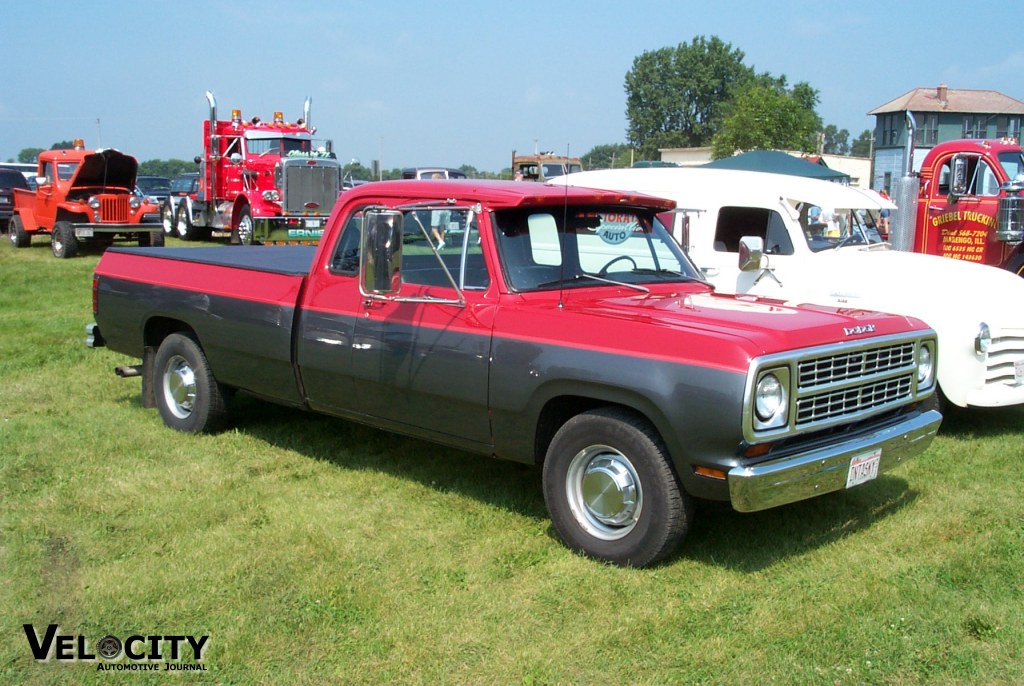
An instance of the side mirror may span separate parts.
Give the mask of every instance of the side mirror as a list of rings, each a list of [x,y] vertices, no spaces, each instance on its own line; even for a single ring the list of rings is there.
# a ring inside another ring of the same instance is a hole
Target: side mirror
[[[235,152],[230,155],[229,158],[230,163],[236,165],[240,164],[242,160],[242,157],[240,153]]]
[[[49,184],[49,179],[45,176],[36,176],[34,179],[37,186],[43,186]]]
[[[763,239],[756,236],[744,236],[739,240],[738,261],[740,271],[745,272],[754,271],[761,268],[761,264],[763,252]]]
[[[360,293],[365,296],[382,295],[393,295],[399,292],[401,284],[401,264],[403,229],[403,213],[387,210],[368,210],[363,215],[360,251]]]
[[[966,195],[968,188],[968,181],[967,177],[968,169],[967,158],[963,155],[955,155],[951,161],[951,174],[949,191],[949,195],[955,197]]]

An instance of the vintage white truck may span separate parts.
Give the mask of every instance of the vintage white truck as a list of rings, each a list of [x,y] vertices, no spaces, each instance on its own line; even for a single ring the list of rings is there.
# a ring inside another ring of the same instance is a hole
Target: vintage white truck
[[[556,178],[552,183],[642,193],[675,200],[679,209],[670,219],[673,234],[718,292],[776,297],[787,302],[879,310],[920,317],[938,333],[940,344],[938,378],[941,400],[962,407],[990,407],[1024,404],[1024,281],[1007,270],[940,257],[896,251],[881,239],[874,223],[883,208],[894,206],[876,193],[830,182],[780,174],[699,168],[600,169]]]

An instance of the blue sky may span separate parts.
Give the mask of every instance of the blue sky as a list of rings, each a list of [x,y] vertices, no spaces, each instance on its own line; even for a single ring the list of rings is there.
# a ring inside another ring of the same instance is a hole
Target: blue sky
[[[1018,13],[942,0],[922,5],[899,0],[847,2],[798,0],[778,4],[754,0],[707,2],[620,1],[416,2],[344,0],[102,1],[37,0],[3,3],[0,40],[8,57],[0,91],[0,160],[12,159],[25,147],[48,147],[56,141],[84,136],[87,147],[114,147],[142,159],[191,158],[200,151],[200,125],[208,111],[204,91],[213,90],[222,117],[233,108],[268,119],[278,109],[291,121],[299,117],[305,96],[312,97],[311,119],[322,137],[331,138],[340,159],[381,160],[384,167],[469,164],[488,172],[509,166],[512,151],[554,150],[582,154],[597,145],[626,142],[624,77],[641,53],[692,41],[695,36],[717,36],[746,54],[745,65],[795,82],[806,81],[820,92],[819,115],[855,136],[874,124],[866,112],[916,87],[992,89],[1024,101],[1024,45]]]

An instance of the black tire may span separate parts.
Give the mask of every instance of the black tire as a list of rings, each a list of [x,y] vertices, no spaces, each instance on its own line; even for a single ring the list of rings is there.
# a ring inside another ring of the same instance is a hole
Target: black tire
[[[222,426],[226,418],[229,393],[214,377],[202,349],[194,339],[185,334],[172,334],[163,340],[157,351],[153,366],[153,387],[159,412],[165,424],[171,428],[187,433],[213,432]]]
[[[31,246],[31,235],[26,232],[20,216],[14,214],[9,223],[9,238],[14,248],[25,248]]]
[[[172,236],[176,235],[175,217],[175,213],[171,205],[170,201],[165,201],[161,206],[161,223],[165,236]]]
[[[79,251],[79,243],[72,226],[68,221],[60,221],[55,223],[51,237],[51,249],[53,256],[59,259],[66,259],[76,257]]]
[[[194,225],[187,207],[185,199],[179,203],[175,216],[175,232],[178,237],[186,241],[192,241],[198,238],[197,230]]]
[[[165,244],[165,234],[161,231],[146,231],[137,233],[137,242],[139,247],[163,247]]]
[[[574,416],[557,431],[548,449],[543,468],[543,487],[546,504],[556,532],[569,548],[593,558],[624,566],[643,567],[662,559],[677,549],[689,530],[693,509],[692,499],[681,487],[669,460],[667,450],[656,431],[646,420],[624,409],[608,407]]]
[[[230,241],[232,244],[245,245],[253,245],[253,233],[254,229],[252,216],[250,206],[246,204],[241,206],[238,213],[238,223],[232,228]]]

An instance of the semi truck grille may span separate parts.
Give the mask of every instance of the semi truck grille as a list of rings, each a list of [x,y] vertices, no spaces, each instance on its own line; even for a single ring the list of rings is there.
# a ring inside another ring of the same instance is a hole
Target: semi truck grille
[[[114,196],[101,196],[99,210],[101,221],[105,223],[127,223],[130,217],[129,202],[129,195],[116,195]]]
[[[284,199],[284,213],[292,215],[306,215],[325,216],[329,214],[339,194],[340,184],[339,167],[333,164],[325,164],[321,161],[317,164],[310,164],[304,160],[290,160],[285,164],[281,191]]]
[[[914,396],[913,378],[916,370],[914,341],[901,341],[893,344],[869,346],[802,359],[797,362],[796,411],[794,419],[796,427],[801,428],[842,419],[906,402]]]

